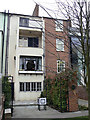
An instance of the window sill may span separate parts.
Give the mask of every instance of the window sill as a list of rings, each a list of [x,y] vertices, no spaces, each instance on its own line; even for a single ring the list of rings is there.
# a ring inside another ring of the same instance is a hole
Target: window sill
[[[19,71],[19,74],[43,74],[43,71]]]

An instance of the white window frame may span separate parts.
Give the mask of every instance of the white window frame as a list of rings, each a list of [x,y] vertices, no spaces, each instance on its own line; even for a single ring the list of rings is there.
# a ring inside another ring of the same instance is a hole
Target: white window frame
[[[19,86],[19,89],[20,89],[20,87],[22,87],[21,89],[20,92],[39,92],[42,91],[42,82],[20,82],[19,84],[20,84]],[[30,84],[30,88],[29,89],[30,89],[29,91],[26,90],[26,83],[29,83]],[[39,84],[39,86],[37,87],[37,84]],[[24,86],[21,86],[22,83]],[[34,84],[35,84],[35,88],[34,88]],[[23,90],[23,87],[24,87],[24,90]],[[33,87],[32,86],[33,85]],[[38,88],[39,87],[39,88]],[[33,88],[33,89],[32,89]]]
[[[63,20],[57,20],[56,19],[55,24],[56,31],[63,31]]]
[[[56,51],[64,51],[64,40],[62,39],[56,39]]]
[[[57,69],[57,73],[59,73],[63,71],[65,71],[65,61],[61,60],[57,60]],[[62,70],[58,71],[58,67],[62,67],[59,65],[58,66],[59,62],[58,64],[59,61],[61,65],[63,62],[63,68],[60,69]]]

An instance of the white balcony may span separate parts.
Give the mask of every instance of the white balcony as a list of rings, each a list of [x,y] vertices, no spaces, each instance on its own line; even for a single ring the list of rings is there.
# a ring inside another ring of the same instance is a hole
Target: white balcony
[[[24,18],[21,17],[20,20],[19,26],[20,28],[24,28],[25,29],[26,28],[36,30],[42,30],[43,28],[43,21],[34,19]]]

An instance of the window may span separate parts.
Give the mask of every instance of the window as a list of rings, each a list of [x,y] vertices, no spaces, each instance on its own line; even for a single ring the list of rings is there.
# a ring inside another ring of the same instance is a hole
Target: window
[[[56,51],[64,51],[64,40],[62,39],[56,39]]]
[[[61,20],[57,20],[55,21],[56,27],[56,31],[63,31],[63,21]]]
[[[25,27],[29,27],[29,18],[22,18],[21,16],[20,20],[20,24],[19,24],[22,28],[22,26]]]
[[[41,91],[41,82],[20,82],[20,91]]]
[[[39,43],[38,45],[38,38],[28,38],[28,47],[38,47]]]
[[[57,60],[57,73],[59,73],[65,70],[65,61],[59,60]]]
[[[20,91],[24,91],[24,83],[20,83]]]
[[[29,56],[31,57],[27,56],[20,56],[20,62],[19,69],[25,71],[41,71],[42,69],[42,58],[40,57],[35,57]]]
[[[22,47],[39,47],[39,41],[38,37],[29,37],[19,36],[19,46]]]
[[[37,85],[37,91],[41,91],[41,82],[38,82]]]

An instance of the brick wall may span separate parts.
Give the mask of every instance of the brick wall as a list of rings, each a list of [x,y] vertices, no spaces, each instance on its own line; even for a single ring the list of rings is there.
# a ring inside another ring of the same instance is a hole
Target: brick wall
[[[46,64],[45,62],[46,66],[46,77],[51,76],[49,77],[54,77],[54,76],[57,71],[57,60],[59,59],[64,60],[66,64],[65,66],[69,66],[70,63],[70,59],[69,55],[70,57],[69,51],[69,47],[68,49],[69,45],[69,40],[66,34],[67,34],[67,31],[65,29],[65,27],[63,31],[66,31],[64,32],[62,32],[56,31],[55,26],[55,21],[54,19],[44,18],[45,22],[45,58]],[[56,38],[59,38],[64,39],[65,43],[64,50],[66,50],[62,52],[60,51],[56,51]],[[67,21],[64,21],[64,26],[67,26]]]
[[[80,86],[78,86],[77,89],[77,94],[79,99],[88,100],[88,93],[86,89],[86,87]]]
[[[69,87],[69,111],[78,111],[78,96],[76,92],[76,90],[71,90]]]
[[[69,39],[67,35],[67,30],[66,32],[65,27],[63,31],[65,32],[57,32],[55,28],[55,23],[54,19],[44,18],[45,22],[45,61],[46,69],[45,67],[46,71],[46,78],[49,77],[53,78],[57,72],[57,60],[60,59],[65,61],[65,65],[66,67],[70,67],[70,54],[69,49],[70,51],[69,46]],[[69,90],[69,110],[72,111],[77,111],[78,109],[78,98],[76,94],[70,89]],[[64,39],[65,42],[64,46],[64,50],[63,52],[59,51],[56,51],[56,38],[60,38]],[[67,21],[64,21],[64,26],[67,26]]]

